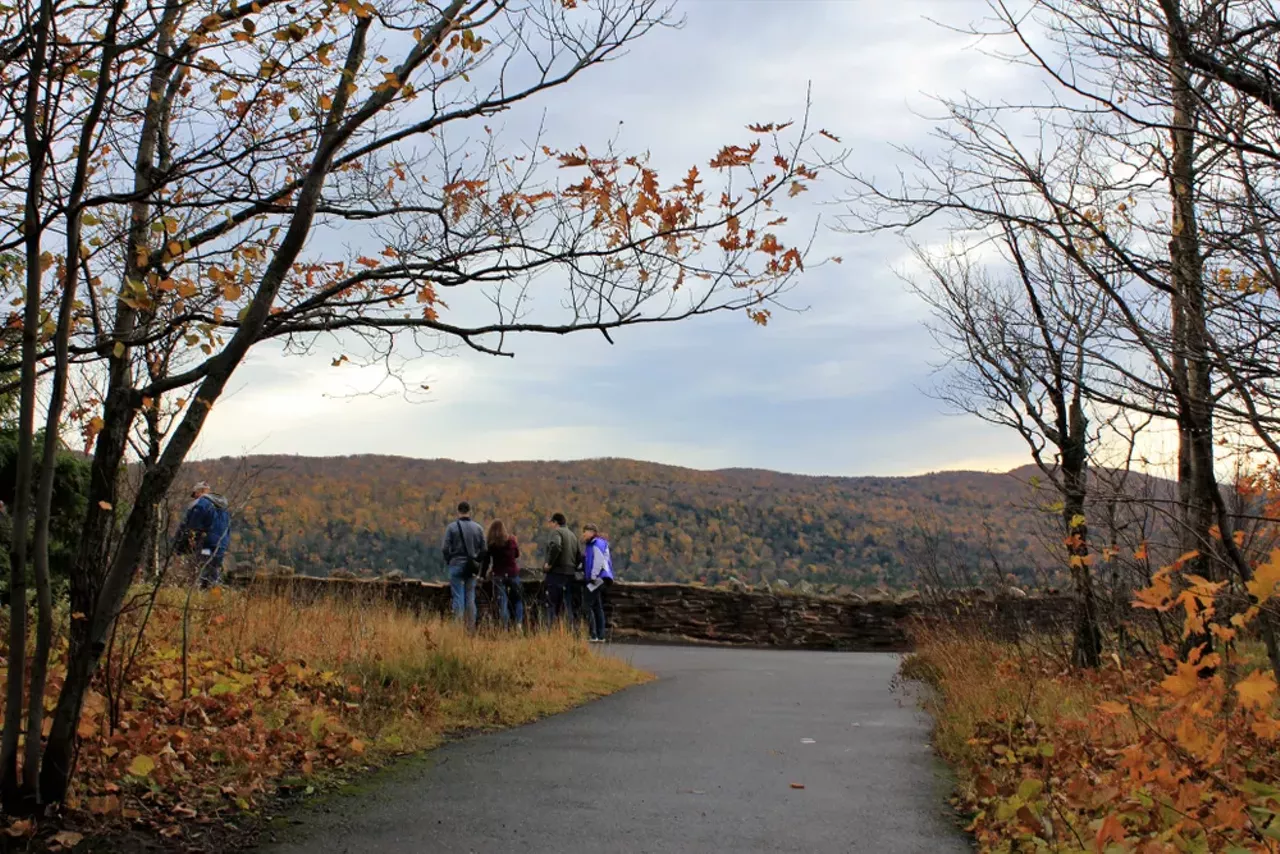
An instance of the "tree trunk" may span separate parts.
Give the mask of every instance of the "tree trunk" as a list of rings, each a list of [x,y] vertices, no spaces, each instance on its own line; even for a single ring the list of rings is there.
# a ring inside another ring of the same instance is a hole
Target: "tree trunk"
[[[22,121],[29,162],[24,214],[25,282],[17,470],[10,573],[10,640],[4,726],[0,741],[0,797],[9,813],[20,813],[24,806],[18,778],[18,744],[24,718],[23,699],[25,683],[27,613],[26,586],[28,533],[31,511],[37,371],[37,347],[39,343],[43,266],[41,244],[43,225],[40,212],[48,144],[42,133],[42,88],[52,11],[52,0],[42,0],[35,28],[35,45],[29,62]],[[28,740],[42,738],[39,730],[27,733]],[[31,697],[31,705],[41,705],[42,697]],[[45,436],[45,444],[56,443],[56,436]],[[47,617],[50,609],[44,607],[43,614]]]
[[[113,347],[108,359],[107,391],[103,405],[103,427],[97,436],[84,524],[70,582],[71,612],[85,614],[87,619],[71,621],[67,674],[54,714],[40,778],[40,798],[45,804],[63,800],[70,777],[75,735],[83,699],[97,661],[103,651],[101,637],[95,638],[93,626],[99,615],[110,558],[111,533],[115,520],[119,474],[125,457],[128,438],[140,399],[133,385],[132,348],[128,345],[138,326],[138,312],[120,300],[111,339],[122,347]],[[149,78],[149,99],[144,111],[134,163],[134,192],[137,200],[131,205],[128,235],[123,251],[123,278],[144,279],[139,264],[139,248],[148,246],[155,159],[168,105],[163,96],[173,67],[172,56],[177,23],[183,10],[179,3],[168,2],[158,28],[157,59]],[[120,604],[112,604],[111,620]]]
[[[1173,344],[1175,364],[1174,391],[1178,398],[1180,513],[1183,551],[1198,553],[1185,566],[1186,571],[1208,578],[1216,577],[1211,533],[1216,517],[1214,494],[1218,488],[1214,470],[1213,429],[1213,405],[1203,275],[1195,193],[1197,184],[1196,154],[1198,97],[1194,89],[1182,41],[1174,36],[1171,25],[1168,43],[1171,96],[1171,152],[1169,177],[1172,207],[1169,253],[1174,305]],[[1195,633],[1183,644],[1186,653],[1199,646],[1207,651],[1213,642],[1208,633]]]
[[[1087,521],[1085,517],[1088,476],[1086,434],[1087,424],[1079,398],[1070,403],[1068,432],[1062,447],[1063,516],[1067,539],[1069,562],[1076,602],[1073,659],[1076,666],[1094,668],[1100,664],[1102,643],[1091,571]]]

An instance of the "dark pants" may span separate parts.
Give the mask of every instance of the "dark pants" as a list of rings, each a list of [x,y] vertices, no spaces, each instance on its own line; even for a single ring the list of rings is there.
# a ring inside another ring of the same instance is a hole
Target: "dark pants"
[[[207,554],[197,552],[188,557],[195,570],[199,587],[203,590],[221,585],[221,574],[224,555],[219,553]]]
[[[592,639],[604,640],[606,635],[606,627],[604,607],[604,593],[607,585],[603,584],[593,591],[584,587],[585,606],[590,634]]]
[[[559,573],[548,573],[545,578],[546,615],[548,624],[562,618],[571,626],[573,617],[572,592],[573,576]]]
[[[587,621],[589,629],[589,616],[587,612],[585,580],[575,576],[572,582],[571,589],[572,604],[571,609],[571,615],[575,629],[579,628],[579,624],[583,621]]]

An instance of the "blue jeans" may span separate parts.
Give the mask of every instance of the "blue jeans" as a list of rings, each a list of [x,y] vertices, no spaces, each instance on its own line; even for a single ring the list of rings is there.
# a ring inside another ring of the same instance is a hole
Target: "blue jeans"
[[[522,583],[518,577],[496,576],[494,582],[497,603],[501,625],[505,630],[513,619],[517,628],[523,625],[525,610]]]
[[[449,566],[449,573],[453,614],[459,621],[465,617],[466,626],[475,627],[477,613],[475,596],[476,584],[476,576],[466,576],[464,566]]]

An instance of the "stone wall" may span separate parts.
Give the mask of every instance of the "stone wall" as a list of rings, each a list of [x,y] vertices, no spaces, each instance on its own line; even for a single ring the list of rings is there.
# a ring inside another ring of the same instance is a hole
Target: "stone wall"
[[[727,590],[677,584],[614,583],[607,598],[608,622],[614,638],[661,639],[789,648],[879,651],[909,650],[911,628],[927,620],[968,621],[1009,638],[1033,630],[1057,630],[1067,625],[1072,602],[1064,596],[941,601],[851,600],[813,597],[799,594]],[[289,595],[303,601],[321,596],[385,600],[417,612],[445,614],[451,605],[448,584],[407,580],[381,581],[296,577],[254,579],[249,589]],[[527,603],[537,602],[542,585],[536,581],[525,582]],[[482,612],[491,602],[482,583],[480,597]]]

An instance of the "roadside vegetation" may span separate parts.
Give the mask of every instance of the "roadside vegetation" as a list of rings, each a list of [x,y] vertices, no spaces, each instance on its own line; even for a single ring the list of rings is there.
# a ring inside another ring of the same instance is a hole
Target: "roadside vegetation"
[[[941,623],[922,624],[917,631],[917,652],[904,662],[902,675],[929,684],[925,704],[936,720],[935,746],[957,773],[955,803],[983,852],[1280,852],[1280,705],[1266,650],[1256,639],[1257,604],[1234,613],[1221,607],[1224,584],[1192,576],[1178,593],[1170,584],[1176,565],[1157,572],[1152,586],[1137,593],[1135,619],[1127,625],[1128,653],[1112,652],[1096,669],[1073,666],[1070,633],[1005,640],[970,626]],[[1274,602],[1280,578],[1280,550],[1258,567],[1248,589],[1263,606]],[[1219,641],[1216,652],[1199,647],[1181,653],[1176,642],[1207,633]],[[1172,643],[1161,642],[1157,618],[1176,615]]]
[[[76,781],[67,801],[64,827],[39,832],[43,843],[70,848],[86,836],[124,831],[155,835],[179,848],[225,837],[228,825],[248,826],[281,796],[308,793],[326,782],[438,744],[451,733],[520,725],[647,679],[619,659],[594,655],[582,639],[562,631],[534,634],[468,633],[452,621],[418,617],[384,603],[328,599],[300,605],[281,595],[215,589],[187,600],[184,590],[139,591],[118,622],[104,668],[98,672],[80,723]],[[15,821],[5,833],[22,839],[38,831],[31,821]],[[47,702],[55,697],[64,677],[56,665],[48,684]]]

